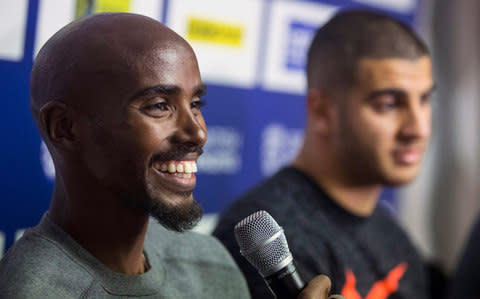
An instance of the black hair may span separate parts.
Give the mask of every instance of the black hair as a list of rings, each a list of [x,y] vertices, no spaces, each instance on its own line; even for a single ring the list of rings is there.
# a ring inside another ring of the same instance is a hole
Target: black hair
[[[425,56],[430,56],[427,46],[411,28],[398,20],[380,13],[366,10],[341,11],[317,31],[309,48],[307,62],[307,79],[309,88],[319,88],[331,93],[348,90],[355,84],[356,69],[360,59],[365,58],[381,59],[386,58],[402,58],[412,60]]]

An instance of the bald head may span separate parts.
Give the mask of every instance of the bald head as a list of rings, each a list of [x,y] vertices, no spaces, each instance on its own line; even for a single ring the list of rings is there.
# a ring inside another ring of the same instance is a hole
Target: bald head
[[[49,39],[40,51],[35,61],[31,75],[31,110],[38,127],[42,132],[42,128],[38,121],[40,109],[50,101],[59,101],[75,106],[84,106],[102,97],[113,96],[122,89],[124,82],[136,80],[136,73],[140,72],[139,65],[143,68],[148,68],[148,61],[144,64],[139,64],[138,59],[151,60],[158,59],[151,54],[152,49],[184,49],[193,53],[187,42],[174,32],[154,19],[139,15],[120,13],[96,14],[95,15],[75,21],[64,27]]]
[[[41,50],[34,64],[31,79],[31,111],[52,156],[56,172],[54,206],[58,205],[58,215],[65,215],[62,211],[64,205],[71,205],[70,210],[91,214],[91,209],[98,210],[102,217],[116,207],[124,214],[126,206],[133,213],[150,213],[167,227],[177,230],[182,230],[193,225],[201,214],[201,210],[195,202],[192,194],[196,178],[191,172],[189,176],[163,172],[163,165],[192,165],[201,153],[206,140],[206,126],[200,109],[206,88],[202,82],[195,54],[187,42],[171,30],[155,20],[140,15],[116,13],[96,15],[73,22],[56,33]]]

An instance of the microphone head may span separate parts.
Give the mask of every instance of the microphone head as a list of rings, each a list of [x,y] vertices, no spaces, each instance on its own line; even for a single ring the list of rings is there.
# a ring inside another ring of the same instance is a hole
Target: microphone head
[[[235,237],[240,248],[241,253],[260,273],[263,277],[267,277],[280,270],[292,262],[293,258],[288,246],[283,230],[272,217],[272,216],[265,211],[257,211],[244,219],[237,224],[234,229]]]

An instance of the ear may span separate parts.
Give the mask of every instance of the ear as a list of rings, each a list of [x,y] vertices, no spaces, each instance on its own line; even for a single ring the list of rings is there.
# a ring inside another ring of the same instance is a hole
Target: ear
[[[332,128],[334,117],[334,103],[331,97],[321,90],[316,88],[310,88],[307,92],[307,110],[309,126],[316,132],[320,133],[322,135],[328,135]]]
[[[65,103],[57,101],[50,101],[43,106],[40,110],[40,121],[45,134],[51,143],[57,148],[70,150],[74,148],[75,138],[73,127],[74,122],[72,114],[68,107]]]

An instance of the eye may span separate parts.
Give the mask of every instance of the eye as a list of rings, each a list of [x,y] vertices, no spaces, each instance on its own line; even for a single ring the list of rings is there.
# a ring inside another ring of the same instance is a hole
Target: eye
[[[168,115],[172,109],[172,106],[166,101],[159,101],[157,100],[151,104],[147,104],[142,110],[147,114],[150,116],[158,118],[164,117]]]
[[[391,95],[382,95],[378,97],[377,98],[374,103],[374,108],[379,112],[387,112],[392,110],[396,108],[400,105],[400,102],[395,96]]]
[[[157,109],[163,111],[168,111],[169,107],[168,103],[164,102],[158,102],[160,103],[153,104],[151,107],[151,109]]]
[[[200,109],[206,105],[206,102],[202,100],[196,100],[191,102],[191,108],[193,109],[202,110]]]
[[[431,100],[431,94],[429,93],[424,95],[421,98],[421,103],[424,104],[429,104]]]

